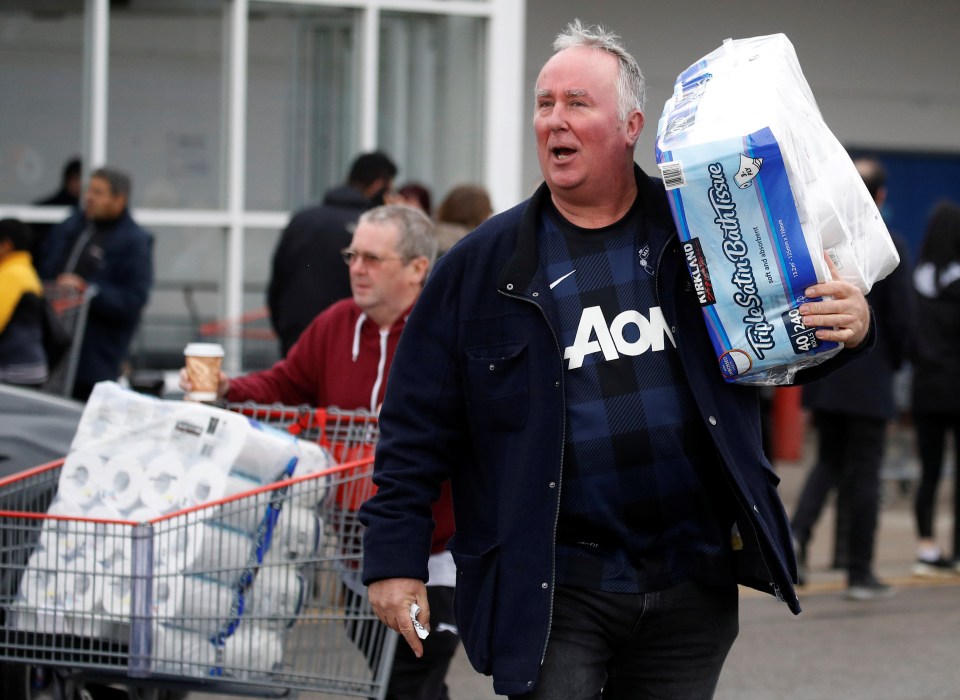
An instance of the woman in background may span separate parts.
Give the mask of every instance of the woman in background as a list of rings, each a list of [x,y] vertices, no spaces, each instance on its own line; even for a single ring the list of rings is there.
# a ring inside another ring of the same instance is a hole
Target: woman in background
[[[947,432],[953,432],[955,454],[960,443],[960,205],[945,201],[938,205],[929,220],[913,277],[917,297],[918,327],[913,377],[912,406],[921,471],[921,481],[916,495],[915,510],[918,533],[917,560],[912,571],[919,576],[939,576],[960,572],[960,524],[957,517],[960,512],[960,474],[954,477],[952,560],[946,558],[937,543],[934,531],[936,494],[942,472]]]

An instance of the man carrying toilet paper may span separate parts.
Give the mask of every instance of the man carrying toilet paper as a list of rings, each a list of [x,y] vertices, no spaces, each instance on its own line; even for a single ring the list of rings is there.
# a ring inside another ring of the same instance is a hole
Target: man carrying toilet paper
[[[402,330],[436,256],[437,245],[432,222],[420,211],[406,206],[388,205],[372,209],[361,215],[350,246],[340,252],[349,269],[352,297],[340,301],[319,314],[291,348],[287,356],[269,369],[230,379],[221,371],[217,399],[233,402],[282,403],[288,405],[336,406],[346,410],[365,409],[376,413],[384,399],[387,378]],[[434,631],[424,643],[431,654],[427,662],[416,658],[407,645],[398,645],[386,697],[397,700],[437,700],[445,695],[445,676],[459,643],[452,611],[454,576],[452,556],[443,549],[454,529],[448,483],[432,508],[432,519],[437,523],[431,538],[429,604],[433,613]],[[185,368],[180,372],[180,387],[187,393],[193,389]]]
[[[412,603],[421,607],[420,623],[436,627],[425,586],[432,521],[430,503],[443,483],[452,479],[457,529],[449,545],[457,565],[456,616],[467,653],[476,670],[492,676],[496,693],[531,699],[670,697],[710,698],[738,629],[738,582],[773,594],[799,613],[789,528],[770,465],[762,453],[757,388],[727,384],[720,375],[661,182],[646,176],[633,162],[634,149],[644,123],[642,73],[615,35],[576,21],[560,34],[535,86],[534,128],[544,183],[529,200],[488,220],[440,259],[405,327],[382,410],[374,479],[380,490],[360,508],[366,527],[363,576],[379,619],[399,631],[418,656],[428,657],[408,614]],[[843,341],[847,348],[825,363],[797,372],[800,381],[822,376],[860,354],[874,342],[868,308],[860,291],[846,282],[825,282],[807,292],[832,299],[801,306],[802,322],[824,340]]]

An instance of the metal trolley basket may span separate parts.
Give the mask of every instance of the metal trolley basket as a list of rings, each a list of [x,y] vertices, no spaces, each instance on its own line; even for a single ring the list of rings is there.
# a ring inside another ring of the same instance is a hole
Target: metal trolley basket
[[[313,473],[297,476],[144,522],[70,517],[46,512],[56,493],[63,459],[0,481],[0,661],[45,668],[55,684],[54,696],[68,696],[88,682],[122,684],[142,695],[158,697],[188,690],[276,698],[303,690],[316,698],[343,696],[383,699],[398,636],[377,621],[359,582],[363,539],[356,508],[375,490],[370,477],[378,429],[376,417],[367,412],[244,404],[227,408],[321,444],[331,466]]]

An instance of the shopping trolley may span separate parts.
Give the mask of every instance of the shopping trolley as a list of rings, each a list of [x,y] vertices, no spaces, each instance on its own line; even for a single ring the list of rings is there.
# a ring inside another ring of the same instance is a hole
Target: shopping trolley
[[[89,683],[123,684],[129,689],[159,697],[190,691],[273,697],[308,692],[311,698],[343,697],[384,698],[398,635],[378,622],[359,582],[362,553],[357,507],[372,493],[372,452],[379,434],[376,417],[366,412],[244,404],[227,408],[319,444],[326,463],[313,463],[313,471],[291,477],[148,520],[75,517],[58,513],[55,500],[63,459],[0,481],[0,662],[44,668],[62,698]]]

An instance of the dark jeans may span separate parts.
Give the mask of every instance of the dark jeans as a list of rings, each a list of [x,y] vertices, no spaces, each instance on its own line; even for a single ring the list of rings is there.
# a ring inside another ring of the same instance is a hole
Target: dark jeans
[[[871,574],[880,499],[880,473],[884,451],[886,423],[883,419],[855,416],[818,410],[814,418],[819,437],[818,463],[810,473],[802,491],[792,522],[795,537],[802,543],[807,542],[825,501],[830,486],[837,486],[844,498],[838,498],[838,507],[847,508],[847,567],[849,581],[856,582]],[[830,480],[823,479],[823,473],[823,469],[829,474]]]
[[[914,419],[918,451],[921,464],[921,478],[916,497],[915,507],[918,535],[922,538],[932,539],[934,535],[933,527],[936,495],[941,476],[944,459],[946,434],[952,430],[955,445],[960,445],[960,415],[952,414],[915,414]],[[954,491],[953,506],[954,510],[953,549],[954,558],[960,557],[960,523],[957,518],[960,513],[960,474],[954,476]],[[956,451],[960,454],[960,447]]]
[[[617,594],[559,586],[555,594],[551,632],[536,688],[532,693],[510,697],[520,700],[626,700],[656,699],[671,700],[705,700],[713,696],[724,661],[738,633],[738,591],[736,586],[712,587],[686,582],[665,590],[641,594]]]

